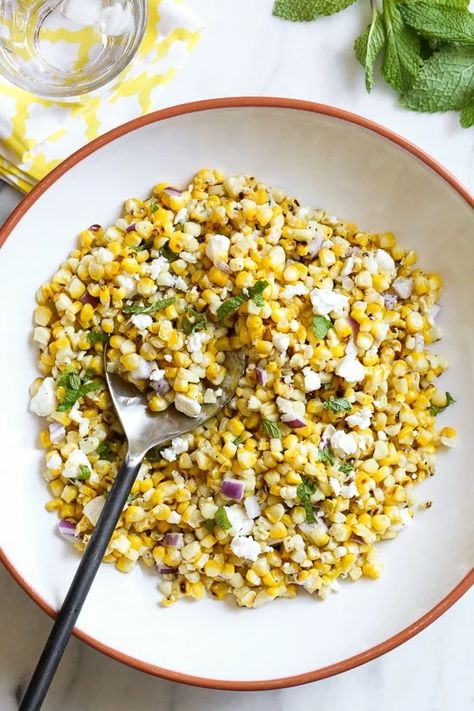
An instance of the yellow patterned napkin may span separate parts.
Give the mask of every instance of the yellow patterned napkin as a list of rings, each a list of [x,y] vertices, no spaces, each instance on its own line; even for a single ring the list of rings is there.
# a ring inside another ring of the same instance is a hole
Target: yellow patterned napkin
[[[24,192],[28,192],[35,184],[65,158],[83,145],[114,127],[140,115],[146,114],[158,108],[161,92],[173,77],[199,39],[204,25],[194,12],[181,0],[149,0],[149,15],[147,28],[136,57],[125,71],[103,90],[86,95],[69,103],[55,102],[40,98],[18,88],[0,77],[0,177]],[[53,30],[50,42],[71,42],[71,33],[61,36],[61,30]]]

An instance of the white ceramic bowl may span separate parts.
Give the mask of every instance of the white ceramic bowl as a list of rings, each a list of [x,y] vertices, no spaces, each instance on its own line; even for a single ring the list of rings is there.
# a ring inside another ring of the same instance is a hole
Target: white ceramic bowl
[[[452,604],[473,583],[474,417],[474,220],[470,198],[449,174],[412,146],[382,128],[336,109],[295,101],[263,99],[229,99],[176,107],[130,123],[86,146],[60,166],[24,200],[2,230],[0,242],[8,237],[0,255],[0,281],[2,288],[2,354],[1,383],[2,403],[1,540],[4,562],[28,594],[50,613],[60,606],[77,564],[77,555],[54,533],[57,518],[43,509],[49,495],[40,474],[43,454],[37,443],[40,422],[27,412],[29,384],[37,375],[30,333],[35,290],[74,246],[77,233],[92,223],[113,222],[125,197],[146,195],[154,183],[164,180],[183,185],[202,166],[218,167],[228,173],[247,172],[286,189],[312,206],[322,206],[368,230],[396,232],[401,242],[419,251],[421,265],[440,272],[444,281],[441,322],[445,339],[435,347],[450,359],[451,367],[441,383],[458,401],[439,422],[448,421],[459,430],[459,447],[439,455],[438,474],[418,488],[418,497],[434,501],[396,540],[380,545],[385,568],[380,581],[343,585],[341,592],[323,603],[304,594],[291,601],[280,600],[253,611],[206,599],[193,604],[184,601],[167,610],[158,606],[157,577],[139,568],[124,576],[110,566],[102,566],[78,622],[77,635],[105,653],[145,671],[179,681],[220,688],[264,689],[311,681],[349,668],[387,651],[422,629]]]

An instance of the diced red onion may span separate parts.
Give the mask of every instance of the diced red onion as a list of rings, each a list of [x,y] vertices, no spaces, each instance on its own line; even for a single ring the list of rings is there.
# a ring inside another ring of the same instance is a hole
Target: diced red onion
[[[184,538],[183,534],[178,532],[179,533],[166,533],[163,540],[163,545],[176,548],[182,548],[184,545]]]
[[[268,379],[268,375],[266,370],[258,367],[256,369],[256,376],[257,382],[261,385],[266,385]]]
[[[80,298],[80,302],[83,304],[89,304],[93,306],[97,306],[100,302],[100,299],[91,295],[86,291],[82,297]]]
[[[131,223],[126,229],[126,233],[129,233],[136,230],[136,223]]]
[[[90,231],[97,232],[101,230],[102,229],[101,225],[95,224],[94,224],[89,227],[89,229]]]
[[[176,566],[168,566],[163,563],[157,563],[156,566],[156,571],[160,574],[173,574],[177,573],[178,569]]]
[[[63,519],[59,521],[57,528],[58,532],[63,538],[67,540],[72,541],[77,539],[76,523],[72,522],[68,520]]]
[[[393,309],[396,305],[398,301],[398,298],[396,294],[395,294],[388,293],[383,295],[383,297],[386,308],[391,309]]]
[[[288,420],[284,420],[286,425],[288,425],[288,426],[296,429],[306,427],[307,425],[306,421],[302,418],[293,418],[295,419]]]
[[[54,422],[48,425],[50,439],[52,444],[57,444],[64,438],[65,434],[65,427],[61,424],[57,422]]]
[[[310,241],[307,254],[312,257],[316,255],[318,253],[322,246],[323,242],[323,238],[319,236],[316,236]]]
[[[150,381],[150,386],[157,394],[162,395],[167,393],[170,389],[170,385],[166,378],[161,378],[160,380],[154,381]]]
[[[240,500],[243,498],[244,490],[244,483],[239,480],[229,478],[223,481],[221,487],[221,493],[228,498],[236,500]]]
[[[180,195],[183,191],[172,186],[168,186],[162,191],[168,194]]]
[[[353,338],[356,338],[359,332],[359,324],[356,320],[351,317],[348,318],[348,323],[351,328],[353,336]]]

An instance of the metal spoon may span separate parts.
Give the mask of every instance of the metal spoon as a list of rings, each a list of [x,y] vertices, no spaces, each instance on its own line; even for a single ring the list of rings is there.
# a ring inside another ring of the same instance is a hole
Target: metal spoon
[[[132,385],[118,376],[107,371],[104,351],[104,371],[111,398],[126,436],[128,444],[128,450],[79,564],[72,582],[21,703],[18,711],[37,711],[42,704],[103,557],[146,453],[152,448],[194,429],[216,414],[231,398],[243,373],[245,361],[241,351],[227,353],[225,362],[227,373],[221,386],[223,392],[214,404],[204,404],[198,417],[191,418],[171,407],[160,413],[152,413],[147,406],[145,397]]]

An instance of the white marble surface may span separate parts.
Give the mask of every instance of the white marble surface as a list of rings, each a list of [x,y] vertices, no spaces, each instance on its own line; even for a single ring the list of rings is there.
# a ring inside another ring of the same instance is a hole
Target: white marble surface
[[[271,18],[272,0],[189,0],[207,22],[208,31],[190,60],[164,96],[164,106],[218,96],[243,95],[291,96],[331,104],[362,114],[398,132],[431,154],[472,190],[474,186],[473,131],[461,131],[453,114],[428,116],[408,113],[397,107],[396,97],[380,84],[369,97],[365,92],[361,71],[352,58],[351,42],[366,23],[369,10],[358,3],[340,15],[306,25],[293,25]],[[150,677],[106,658],[77,640],[71,641],[44,708],[52,711],[210,711],[250,709],[254,711],[276,711],[280,709],[332,711],[397,711],[401,708],[419,711],[467,711],[474,708],[474,678],[472,674],[474,599],[472,590],[437,622],[409,642],[385,656],[362,667],[333,678],[294,689],[257,693],[219,692],[188,687]],[[50,621],[16,585],[5,570],[0,570],[1,627],[0,648],[0,711],[11,711],[17,707],[15,697],[27,679],[49,630]],[[0,225],[19,200],[20,195],[0,182]]]

